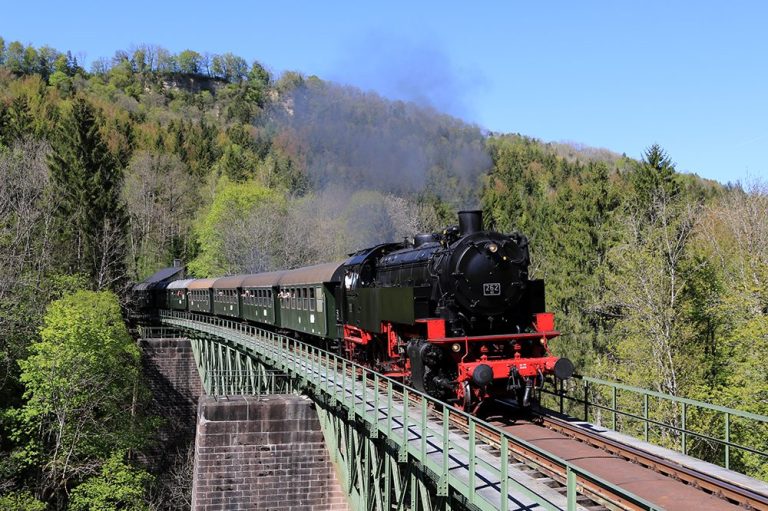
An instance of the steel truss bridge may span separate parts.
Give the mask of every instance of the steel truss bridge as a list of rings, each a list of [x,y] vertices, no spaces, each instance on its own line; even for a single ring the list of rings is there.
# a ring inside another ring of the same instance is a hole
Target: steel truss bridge
[[[298,392],[308,395],[314,400],[328,448],[352,508],[381,511],[450,509],[507,510],[523,509],[568,510],[584,509],[589,500],[584,495],[602,494],[607,508],[657,509],[653,504],[559,457],[511,435],[502,429],[435,400],[425,394],[327,351],[284,335],[243,323],[205,315],[176,311],[160,311],[162,325],[178,330],[190,339],[195,359],[206,393],[212,396]],[[559,469],[559,490],[532,478],[519,461],[520,453],[532,454],[542,464]],[[616,422],[617,412],[616,390],[613,390],[613,409],[603,406]],[[725,438],[727,465],[730,449],[747,448]],[[739,411],[723,409],[731,417],[741,417]],[[563,406],[561,395],[554,398]],[[593,385],[606,382],[590,380]],[[647,395],[645,413],[648,420]]]

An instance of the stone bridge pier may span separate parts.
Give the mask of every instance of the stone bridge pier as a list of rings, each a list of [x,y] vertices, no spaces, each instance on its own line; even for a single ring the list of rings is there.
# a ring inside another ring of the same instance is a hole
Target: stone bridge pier
[[[139,339],[145,377],[152,392],[154,412],[167,420],[157,435],[157,448],[150,455],[150,463],[161,470],[172,454],[194,442],[195,456],[192,495],[192,509],[203,511],[248,510],[348,510],[347,498],[340,486],[324,440],[314,403],[306,397],[293,395],[243,396],[212,397],[204,394],[190,340],[183,338]]]

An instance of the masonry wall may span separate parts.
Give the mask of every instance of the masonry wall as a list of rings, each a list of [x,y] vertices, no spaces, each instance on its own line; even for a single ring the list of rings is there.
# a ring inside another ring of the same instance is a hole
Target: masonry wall
[[[184,452],[194,441],[198,399],[203,393],[202,384],[196,366],[189,339],[173,338],[175,339],[141,339],[139,342],[144,380],[152,395],[151,414],[163,418],[163,422],[157,433],[154,449],[149,453],[149,463],[161,470],[180,452]]]
[[[304,397],[283,395],[260,397],[237,396],[215,399],[207,396],[199,399],[192,509],[196,511],[245,510],[348,510],[346,499],[339,486],[330,457],[326,449],[318,418],[312,402]]]

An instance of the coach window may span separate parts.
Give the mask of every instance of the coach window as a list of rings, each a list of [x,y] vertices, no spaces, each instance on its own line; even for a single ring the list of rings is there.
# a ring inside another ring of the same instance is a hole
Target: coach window
[[[316,291],[317,293],[317,312],[323,312],[323,303],[324,299],[322,291],[322,289],[318,287]]]
[[[315,289],[310,287],[309,292],[309,310],[314,311],[315,309]]]

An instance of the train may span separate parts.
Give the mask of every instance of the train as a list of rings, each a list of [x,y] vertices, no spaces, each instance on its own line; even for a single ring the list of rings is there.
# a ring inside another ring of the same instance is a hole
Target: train
[[[434,233],[421,233],[404,242],[384,243],[352,253],[346,260],[287,270],[215,278],[174,280],[153,285],[141,284],[133,287],[140,307],[146,310],[166,309],[212,315],[243,321],[308,341],[474,414],[483,404],[499,399],[511,400],[524,410],[537,404],[545,381],[554,379],[567,380],[575,370],[571,360],[553,354],[548,343],[561,334],[555,330],[554,314],[545,310],[545,281],[529,278],[530,257],[528,239],[520,233],[506,234],[484,229],[482,211],[459,211],[457,224]]]

